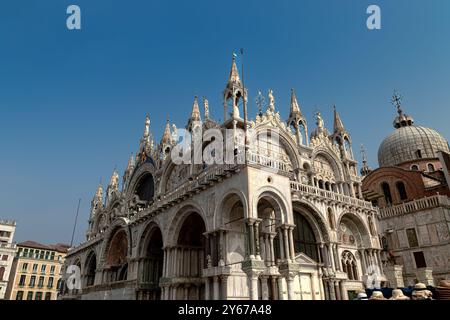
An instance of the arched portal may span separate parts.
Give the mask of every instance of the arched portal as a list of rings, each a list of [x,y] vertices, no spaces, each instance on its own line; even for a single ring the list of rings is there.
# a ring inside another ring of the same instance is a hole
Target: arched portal
[[[137,298],[148,300],[160,300],[161,296],[160,279],[163,275],[163,263],[164,259],[163,242],[162,234],[160,228],[156,225],[152,223],[147,229],[143,237],[143,243],[140,262],[139,263],[139,274],[138,276],[140,293]]]
[[[123,281],[127,279],[128,267],[128,238],[126,233],[123,229],[119,229],[113,236],[110,243],[107,253],[106,264],[109,269],[108,273],[109,275],[110,282]]]
[[[296,226],[293,236],[294,240],[294,247],[296,253],[303,253],[318,263],[320,260],[319,247],[318,243],[314,234],[313,228],[304,215],[297,211],[294,211],[294,223]]]
[[[196,300],[200,300],[204,299],[204,281],[202,278],[202,271],[206,266],[206,259],[205,255],[206,249],[206,239],[204,235],[206,228],[203,218],[196,212],[190,212],[185,217],[181,225],[176,245],[172,250],[172,258],[175,266],[171,269],[172,277],[176,279],[177,286],[172,288],[172,299]]]
[[[95,283],[95,276],[97,267],[96,256],[94,252],[91,252],[86,260],[86,270],[85,275],[86,287],[93,286]]]

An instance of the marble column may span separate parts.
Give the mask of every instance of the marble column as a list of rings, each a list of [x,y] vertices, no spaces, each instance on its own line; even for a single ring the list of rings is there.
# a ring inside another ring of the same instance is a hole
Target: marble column
[[[261,260],[261,254],[259,230],[259,225],[260,221],[255,221],[253,225],[254,234],[255,244],[255,255],[257,260]]]
[[[295,299],[294,286],[294,277],[290,275],[286,277],[288,293],[288,300],[293,300]]]
[[[213,300],[218,300],[220,299],[219,282],[219,278],[218,276],[214,276],[213,279]]]
[[[283,237],[284,239],[282,229],[280,226],[278,230],[279,236],[279,242],[280,252],[281,260],[284,260],[285,258],[284,252]]]
[[[189,286],[187,283],[184,287],[184,300],[189,300]]]
[[[278,300],[278,293],[276,280],[277,279],[273,276],[270,277],[270,281],[272,297],[269,297],[274,300]]]
[[[361,266],[363,275],[366,274],[366,266],[364,253],[364,249],[359,249],[358,251],[360,256]]]
[[[209,277],[205,277],[204,279],[205,283],[205,300],[211,300],[210,285]]]
[[[335,263],[334,254],[332,248],[332,244],[326,244],[326,247],[329,254],[329,259],[331,263],[331,266],[333,270],[336,270]]]
[[[329,280],[328,282],[329,290],[330,300],[337,300],[336,296],[335,287],[332,280]]]
[[[220,276],[222,289],[221,298],[222,300],[226,300],[228,297],[228,275],[222,275]]]
[[[339,287],[341,296],[341,300],[348,300],[348,297],[346,292],[345,291],[344,285],[342,281],[339,282]]]
[[[339,281],[333,281],[334,283],[334,288],[336,299],[337,300],[341,300],[340,291],[339,285]]]
[[[249,227],[250,245],[250,259],[254,259],[255,257],[255,239],[254,226],[253,222],[250,222],[249,220],[248,225],[249,223]]]
[[[270,234],[269,237],[270,247],[270,251],[271,261],[270,259],[271,265],[275,265],[276,261],[275,262],[276,258],[274,252],[274,240],[275,234]]]
[[[256,274],[251,274],[250,276],[249,274],[250,286],[250,299],[253,300],[258,300],[258,275]]]
[[[290,226],[289,229],[289,238],[290,250],[290,254],[292,262],[295,262],[295,253],[294,244],[293,231],[294,227],[292,226]]]
[[[269,294],[268,281],[268,277],[266,276],[262,276],[260,277],[261,281],[262,296],[262,300],[269,300]]]
[[[285,300],[284,294],[283,291],[283,279],[280,275],[277,280],[278,284],[278,299],[281,300]]]
[[[283,234],[284,238],[283,239],[284,243],[284,247],[286,259],[288,262],[291,258],[290,259],[289,248],[288,231],[286,227],[284,227],[283,230]]]

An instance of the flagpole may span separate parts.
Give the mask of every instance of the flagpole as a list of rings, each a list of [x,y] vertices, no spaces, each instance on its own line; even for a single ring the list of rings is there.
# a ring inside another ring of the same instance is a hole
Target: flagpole
[[[245,165],[247,165],[247,150],[248,146],[247,121],[247,113],[246,90],[244,82],[244,49],[242,48],[240,49],[241,59],[242,78],[243,94],[243,99],[244,119],[244,157]]]
[[[72,236],[70,244],[70,247],[72,247],[74,239],[74,236],[76,228],[77,222],[79,211],[81,200],[81,198],[78,199],[78,204],[76,214],[74,225],[73,229]]]

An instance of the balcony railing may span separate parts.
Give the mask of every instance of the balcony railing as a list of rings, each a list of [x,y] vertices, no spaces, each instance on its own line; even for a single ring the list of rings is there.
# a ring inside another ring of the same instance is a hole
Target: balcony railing
[[[16,248],[16,244],[6,243],[0,243],[0,248],[14,249]]]
[[[330,191],[325,190],[312,186],[293,181],[291,181],[291,190],[306,194],[313,195],[326,199],[338,202],[341,202],[349,205],[361,207],[366,209],[373,210],[374,208],[370,202],[348,196]]]
[[[436,196],[427,197],[420,199],[407,202],[397,205],[380,209],[381,218],[387,218],[400,215],[405,214],[411,213],[427,209],[443,206],[450,207],[450,198],[444,195],[434,195]]]

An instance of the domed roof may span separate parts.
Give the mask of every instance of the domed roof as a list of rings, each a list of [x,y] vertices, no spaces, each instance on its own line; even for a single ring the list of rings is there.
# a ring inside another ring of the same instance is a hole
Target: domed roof
[[[398,110],[398,115],[395,119],[393,124],[396,129],[388,136],[384,139],[379,148],[378,153],[378,161],[380,167],[395,166],[403,163],[422,159],[433,158],[438,158],[438,151],[450,152],[447,140],[435,130],[425,127],[419,126],[415,126],[413,118],[403,113],[401,106],[401,97],[395,92],[392,101]]]
[[[378,151],[378,159],[380,167],[393,166],[403,163],[424,158],[437,158],[438,156],[437,152],[442,151],[449,152],[449,148],[448,143],[445,138],[441,136],[438,132],[432,129],[420,126],[411,125],[398,128],[382,141]]]

